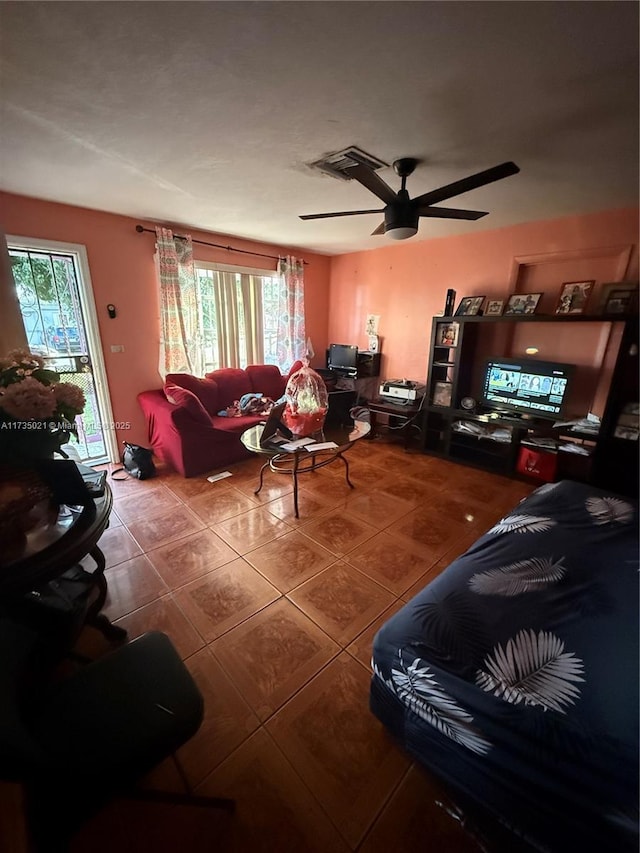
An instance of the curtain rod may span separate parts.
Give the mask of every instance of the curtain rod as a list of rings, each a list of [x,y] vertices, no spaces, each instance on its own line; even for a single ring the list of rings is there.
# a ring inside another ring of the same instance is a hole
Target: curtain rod
[[[228,251],[253,255],[276,260],[277,261],[281,260],[284,256],[275,256],[267,254],[254,252],[233,247],[228,245],[224,245],[200,240],[192,238],[192,243],[197,243],[203,245],[224,249]],[[146,232],[156,234],[155,230],[143,227],[143,226],[139,224],[135,226],[135,230],[139,233]],[[174,239],[186,240],[187,238],[183,236],[174,234]],[[309,261],[302,260],[303,265],[308,265]]]

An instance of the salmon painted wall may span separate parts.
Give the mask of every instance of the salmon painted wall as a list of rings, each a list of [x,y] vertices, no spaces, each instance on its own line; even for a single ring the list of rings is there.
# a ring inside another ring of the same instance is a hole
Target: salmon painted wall
[[[82,244],[86,247],[112,404],[114,420],[131,422],[131,430],[117,432],[118,444],[124,440],[147,444],[146,426],[135,396],[141,391],[161,386],[158,372],[159,314],[154,256],[155,235],[135,232],[137,219],[0,192],[0,226],[10,235]],[[181,234],[188,230],[194,238],[273,255],[290,253],[310,261],[305,268],[305,291],[307,335],[311,337],[316,351],[320,352],[327,344],[328,295],[330,258],[309,252],[192,230],[175,225],[175,233]],[[274,262],[264,258],[240,254],[194,244],[195,259],[274,270]],[[117,307],[117,318],[109,320],[106,307],[109,302]],[[124,345],[123,353],[111,353],[111,345]]]
[[[418,242],[407,241],[373,250],[336,256],[331,259],[331,283],[329,313],[329,342],[355,344],[366,350],[365,319],[367,314],[380,314],[379,334],[381,339],[382,376],[388,378],[406,377],[424,383],[426,376],[432,316],[443,310],[447,288],[456,290],[456,305],[463,296],[483,295],[504,300],[515,287],[515,258],[525,258],[527,262],[519,269],[518,288],[524,292],[533,292],[538,285],[546,294],[539,306],[541,313],[553,313],[561,282],[587,278],[598,281],[638,280],[638,208],[633,208],[524,224],[501,229]],[[542,281],[542,275],[522,275],[531,267],[539,272],[534,255],[554,255],[569,259],[558,262],[557,282]],[[565,350],[564,360],[575,363],[582,343],[574,340],[575,346]],[[602,263],[598,249],[611,248],[612,263]],[[620,273],[619,257],[624,257],[624,271]],[[428,229],[428,221],[422,222],[421,229]],[[613,269],[620,274],[609,278]],[[622,247],[631,247],[627,256]]]
[[[329,257],[291,248],[291,252],[311,261],[305,269],[307,333],[313,340],[318,365],[327,342],[354,343],[366,350],[365,318],[368,313],[381,314],[380,329],[383,358],[383,376],[425,380],[431,317],[443,308],[447,287],[457,290],[457,298],[473,294],[503,299],[510,292],[513,258],[544,253],[587,250],[595,247],[632,245],[626,278],[638,280],[638,212],[637,208],[521,225],[502,229],[428,241],[387,245],[371,251]],[[146,428],[136,401],[137,392],[161,385],[157,369],[158,347],[158,308],[153,235],[135,233],[135,219],[0,192],[0,224],[7,234],[82,244],[87,250],[115,421],[131,421],[132,429],[116,437],[146,444]],[[267,268],[268,260],[195,245],[195,259]],[[286,247],[251,242],[232,237],[191,231],[193,237],[274,255],[289,251]],[[107,318],[106,304],[114,303],[119,311],[116,320]],[[125,353],[111,353],[111,345],[124,345]],[[523,289],[530,290],[533,282],[525,281]],[[177,234],[186,230],[176,225]]]

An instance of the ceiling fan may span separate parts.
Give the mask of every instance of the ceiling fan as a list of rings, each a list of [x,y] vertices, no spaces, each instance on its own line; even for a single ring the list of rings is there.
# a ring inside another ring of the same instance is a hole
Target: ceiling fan
[[[504,163],[411,199],[406,189],[406,181],[420,161],[414,158],[401,158],[393,162],[393,169],[401,179],[401,189],[396,193],[368,166],[358,163],[343,169],[344,174],[358,181],[384,202],[385,207],[376,209],[301,215],[301,220],[307,220],[376,213],[384,213],[384,221],[373,231],[372,235],[385,234],[394,239],[406,239],[417,234],[419,217],[424,217],[466,220],[476,220],[484,216],[487,212],[432,206],[439,202],[515,174],[521,170],[513,161]]]

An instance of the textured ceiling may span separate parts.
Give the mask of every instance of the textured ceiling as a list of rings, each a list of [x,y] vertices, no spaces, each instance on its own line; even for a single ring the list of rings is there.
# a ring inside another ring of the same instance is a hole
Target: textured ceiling
[[[383,246],[390,238],[368,236],[383,217],[372,215],[302,223],[297,214],[379,207],[376,199],[355,181],[344,182],[310,169],[306,163],[353,144],[389,163],[405,155],[423,160],[407,185],[413,196],[511,159],[521,167],[521,174],[460,196],[451,205],[491,211],[476,223],[423,220],[413,241],[565,215],[638,204],[638,3],[621,2],[1,2],[0,9],[2,76],[1,94],[0,188],[11,192],[200,229],[330,253]],[[378,173],[397,190],[400,181],[389,167]]]

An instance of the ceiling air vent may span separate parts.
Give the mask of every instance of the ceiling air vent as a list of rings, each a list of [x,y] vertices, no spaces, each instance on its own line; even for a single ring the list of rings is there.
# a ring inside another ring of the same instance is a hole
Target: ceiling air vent
[[[388,164],[353,146],[340,151],[326,155],[319,160],[309,164],[311,168],[316,168],[334,177],[344,180],[353,180],[344,170],[357,164],[361,164],[365,165],[374,171],[378,170],[388,165]]]

